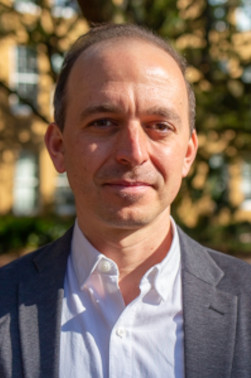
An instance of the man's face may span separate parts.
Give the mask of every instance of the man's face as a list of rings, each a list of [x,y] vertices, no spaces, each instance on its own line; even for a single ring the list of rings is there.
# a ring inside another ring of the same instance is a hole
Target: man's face
[[[62,134],[55,125],[51,125],[47,133],[47,145],[58,172],[67,171],[70,184],[75,195],[77,214],[82,226],[134,229],[149,225],[169,215],[171,205],[179,190],[182,178],[187,174],[196,154],[197,142],[195,131],[191,136],[189,130],[187,89],[182,75],[176,62],[165,52],[153,45],[137,40],[121,40],[101,43],[93,46],[80,56],[74,65],[67,84],[67,102],[65,126]]]

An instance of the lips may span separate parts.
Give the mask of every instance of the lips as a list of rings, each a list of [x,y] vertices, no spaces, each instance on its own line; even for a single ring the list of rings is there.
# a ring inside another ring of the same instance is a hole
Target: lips
[[[100,170],[95,177],[95,180],[98,186],[109,186],[129,188],[151,187],[156,189],[160,180],[158,172],[150,166],[146,167],[136,168],[132,170],[125,169],[124,167],[107,167]]]
[[[148,186],[152,186],[152,185],[146,182],[140,181],[135,181],[119,180],[115,180],[117,181],[113,181],[104,183],[104,185],[116,186],[127,187],[137,187]]]
[[[107,193],[111,193],[124,199],[126,199],[135,202],[137,199],[137,201],[148,193],[148,191],[152,189],[152,185],[143,181],[137,181],[117,180],[113,180],[115,181],[110,181],[103,184],[103,188],[109,192]]]

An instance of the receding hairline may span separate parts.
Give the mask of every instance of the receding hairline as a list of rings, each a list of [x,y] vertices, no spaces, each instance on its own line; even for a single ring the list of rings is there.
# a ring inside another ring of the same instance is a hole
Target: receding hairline
[[[86,63],[92,65],[92,63],[95,64],[95,60],[101,64],[102,67],[105,57],[118,48],[122,48],[122,51],[129,48],[129,56],[133,50],[134,46],[132,44],[135,42],[147,47],[151,48],[156,49],[157,52],[162,52],[164,57],[170,58],[173,63],[177,68],[177,72],[181,73],[180,74],[180,79],[183,81],[184,87],[187,93],[186,84],[186,80],[180,66],[171,54],[169,53],[150,41],[141,38],[137,38],[120,36],[112,39],[104,40],[98,42],[90,46],[79,54],[74,63],[69,74],[68,83],[67,81],[65,91],[65,95],[67,98],[67,93],[71,79],[71,77],[74,73],[74,69],[78,64],[80,60],[81,65]],[[188,93],[186,97],[188,110],[189,110],[189,100]],[[119,43],[121,39],[126,41],[122,46]],[[168,66],[168,60],[164,63]],[[169,59],[169,64],[171,63]]]
[[[102,61],[102,57],[105,57],[106,54],[113,51],[112,48],[116,49],[118,45],[118,47],[124,49],[124,47],[131,47],[130,44],[126,46],[127,45],[122,45],[122,47],[118,44],[121,40],[125,40],[125,42],[134,42],[148,46],[156,49],[163,52],[167,57],[171,59],[178,69],[180,73],[184,83],[185,87],[187,87],[187,82],[184,71],[173,55],[159,46],[145,39],[141,38],[135,38],[132,36],[120,36],[118,37],[114,37],[112,40],[110,39],[99,41],[89,46],[78,54],[72,65],[71,69],[69,73],[67,81],[65,85],[65,99],[67,102],[67,94],[70,78],[80,59],[84,61],[90,59],[90,65],[91,63],[91,59],[96,59]],[[189,104],[189,98],[188,101]]]
[[[103,51],[102,45],[104,45],[104,48],[113,48],[114,45],[121,40],[128,41],[137,42],[140,44],[144,44],[150,46],[159,50],[166,54],[168,56],[172,58],[172,59],[176,64],[179,68],[183,77],[185,81],[186,80],[185,76],[185,72],[186,66],[181,62],[177,61],[176,56],[171,52],[160,45],[158,45],[152,41],[145,38],[143,38],[136,36],[118,36],[108,39],[106,39],[98,41],[79,52],[78,56],[77,56],[72,65],[71,70],[72,70],[79,58],[84,56],[88,56],[88,54],[92,50],[94,51],[92,52],[102,53]]]
[[[187,67],[185,59],[179,54],[176,51],[170,44],[167,44],[165,40],[163,40],[154,34],[149,31],[150,35],[131,34],[119,35],[112,36],[102,39],[92,42],[94,43],[87,44],[81,47],[81,42],[79,44],[77,39],[75,45],[75,49],[73,46],[72,53],[72,57],[71,72],[79,58],[86,54],[87,56],[91,49],[98,52],[102,50],[99,48],[103,45],[107,45],[108,47],[112,47],[115,43],[121,40],[130,41],[134,41],[148,45],[156,48],[162,51],[172,58],[179,68],[183,77],[184,77],[184,81],[187,81],[185,75],[186,67]],[[84,35],[79,38],[80,41]],[[80,47],[77,46],[80,45]],[[67,82],[66,85],[67,88]]]

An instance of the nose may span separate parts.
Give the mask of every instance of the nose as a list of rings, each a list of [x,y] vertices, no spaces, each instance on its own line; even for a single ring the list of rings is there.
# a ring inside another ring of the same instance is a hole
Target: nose
[[[147,137],[139,121],[134,121],[132,122],[128,122],[128,124],[123,126],[118,134],[116,142],[116,159],[119,163],[123,165],[134,166],[141,165],[148,159],[147,144]]]

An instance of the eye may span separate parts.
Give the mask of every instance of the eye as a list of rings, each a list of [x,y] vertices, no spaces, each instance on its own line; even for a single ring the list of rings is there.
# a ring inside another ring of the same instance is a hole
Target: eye
[[[100,118],[98,119],[94,119],[88,123],[87,124],[85,128],[87,130],[91,133],[102,136],[105,136],[110,135],[118,131],[118,122],[115,120],[111,118]]]
[[[163,122],[160,122],[153,124],[152,127],[154,130],[164,131],[168,131],[171,130],[171,126],[168,124]]]
[[[90,127],[94,127],[102,129],[104,128],[108,128],[116,126],[116,122],[110,119],[106,118],[100,118],[102,119],[95,120],[89,123],[88,126]]]
[[[165,121],[161,121],[157,122],[153,122],[146,125],[145,128],[146,128],[148,133],[157,138],[161,138],[165,137],[171,133],[174,132],[174,127],[169,123]]]

